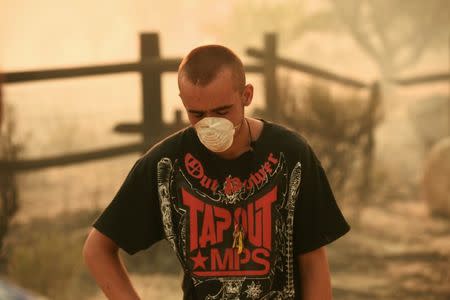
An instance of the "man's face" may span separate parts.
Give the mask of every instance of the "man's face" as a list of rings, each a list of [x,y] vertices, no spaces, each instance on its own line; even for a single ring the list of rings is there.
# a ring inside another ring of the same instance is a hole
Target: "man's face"
[[[206,117],[221,117],[230,120],[235,126],[240,124],[244,116],[244,106],[248,106],[251,101],[253,93],[253,88],[250,84],[245,87],[242,93],[236,89],[232,75],[231,70],[226,68],[218,73],[214,80],[205,86],[196,85],[184,76],[181,77],[179,85],[180,91],[180,96],[187,112],[191,125],[195,125],[197,122]]]

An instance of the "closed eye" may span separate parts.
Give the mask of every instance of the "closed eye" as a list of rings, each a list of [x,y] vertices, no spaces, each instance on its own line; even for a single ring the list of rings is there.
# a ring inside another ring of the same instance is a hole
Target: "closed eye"
[[[223,110],[215,112],[219,115],[224,115],[228,114],[229,111],[227,110]]]
[[[194,117],[199,118],[200,118],[204,116],[204,113],[202,112],[190,112]]]

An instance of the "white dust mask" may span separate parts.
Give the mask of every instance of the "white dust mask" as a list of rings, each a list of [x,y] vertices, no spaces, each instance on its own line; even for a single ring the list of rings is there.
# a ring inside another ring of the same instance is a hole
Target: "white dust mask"
[[[225,118],[215,117],[206,117],[201,120],[195,124],[195,128],[200,141],[205,147],[214,152],[223,152],[230,148],[233,142],[235,130],[239,125],[235,126],[232,122]]]

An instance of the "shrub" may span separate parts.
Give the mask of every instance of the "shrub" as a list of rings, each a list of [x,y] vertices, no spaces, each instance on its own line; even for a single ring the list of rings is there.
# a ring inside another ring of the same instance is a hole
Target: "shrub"
[[[96,292],[97,288],[93,279],[88,273],[87,269],[84,265],[82,255],[82,248],[88,231],[86,227],[97,215],[99,211],[91,212],[83,211],[68,215],[62,215],[53,219],[35,219],[28,224],[12,226],[5,247],[5,251],[8,256],[7,275],[11,280],[24,287],[46,296],[50,299],[70,300],[75,299],[85,299],[90,294]]]
[[[343,198],[349,202],[358,202],[351,204],[362,205],[363,200],[368,198],[370,191],[367,187],[367,181],[364,180],[365,176],[370,170],[372,145],[369,135],[380,118],[377,107],[374,103],[355,95],[345,96],[333,96],[326,86],[315,83],[305,86],[292,84],[288,78],[283,78],[278,89],[278,95],[281,105],[280,112],[280,122],[300,133],[312,146],[323,165],[337,198]],[[267,111],[263,111],[258,114],[268,117]],[[371,124],[372,116],[375,123]]]

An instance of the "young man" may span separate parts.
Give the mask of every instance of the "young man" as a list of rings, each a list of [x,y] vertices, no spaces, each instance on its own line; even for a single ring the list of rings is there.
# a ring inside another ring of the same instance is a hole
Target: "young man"
[[[180,65],[178,75],[180,95],[192,126],[178,132],[155,145],[137,160],[114,199],[94,224],[84,246],[85,261],[96,281],[109,299],[139,299],[118,254],[118,247],[131,254],[149,247],[156,242],[165,238],[176,253],[185,273],[183,283],[184,299],[331,299],[330,273],[324,246],[343,235],[350,229],[337,205],[323,169],[312,149],[300,135],[279,125],[261,119],[247,118],[244,109],[252,102],[253,86],[246,83],[242,62],[233,52],[223,46],[211,45],[193,49]]]

